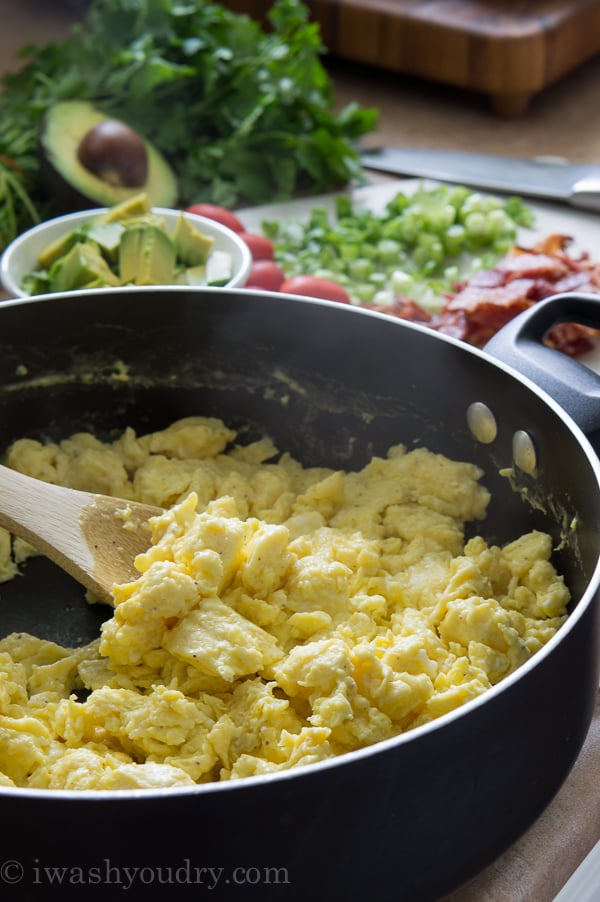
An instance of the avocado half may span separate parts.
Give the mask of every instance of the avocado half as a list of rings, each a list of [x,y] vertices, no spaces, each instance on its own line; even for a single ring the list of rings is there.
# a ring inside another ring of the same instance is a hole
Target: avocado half
[[[89,102],[73,100],[60,102],[52,106],[46,113],[40,134],[41,166],[41,176],[50,196],[52,206],[58,211],[84,208],[88,206],[112,206],[142,191],[146,194],[151,206],[174,207],[178,199],[178,188],[175,176],[170,166],[157,149],[140,135],[138,136],[146,150],[147,164],[145,180],[141,184],[126,186],[99,176],[83,165],[79,158],[79,148],[84,137],[95,127],[112,119]]]

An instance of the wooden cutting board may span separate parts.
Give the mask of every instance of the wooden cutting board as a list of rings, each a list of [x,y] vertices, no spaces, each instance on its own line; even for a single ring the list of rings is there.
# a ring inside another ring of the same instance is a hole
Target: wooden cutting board
[[[600,0],[467,0],[306,0],[312,16],[320,25],[323,42],[331,56],[394,72],[408,74],[489,95],[494,111],[501,115],[519,115],[525,112],[533,96],[600,52]],[[264,22],[271,0],[227,0],[224,5],[239,12],[245,12]]]

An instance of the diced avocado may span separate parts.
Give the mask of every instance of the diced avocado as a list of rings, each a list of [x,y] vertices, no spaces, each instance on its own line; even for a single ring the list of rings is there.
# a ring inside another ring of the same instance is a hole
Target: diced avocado
[[[125,220],[145,215],[151,212],[151,207],[146,193],[138,193],[112,206],[100,216],[98,217],[98,221],[107,223]]]
[[[126,218],[120,221],[123,226],[127,228],[137,225],[153,225],[159,228],[163,231],[168,232],[167,225],[163,217],[151,211],[147,213]]]
[[[87,290],[87,289],[104,287],[106,283],[99,279],[95,279],[90,282],[84,284],[79,287],[83,290]]]
[[[125,229],[122,235],[119,250],[119,274],[123,284],[152,285],[173,283],[176,260],[175,246],[169,235],[153,225],[138,225]]]
[[[21,281],[21,288],[32,296],[46,293],[51,291],[51,281],[47,271],[33,271],[26,274]]]
[[[87,232],[88,239],[96,243],[100,248],[102,252],[109,260],[113,261],[117,258],[119,246],[124,227],[121,222],[110,222],[108,223],[94,223]]]
[[[174,234],[174,241],[179,260],[188,266],[194,266],[206,263],[214,243],[214,239],[201,233],[186,217],[181,210],[176,223]]]
[[[22,286],[30,295],[106,285],[163,285],[220,286],[228,284],[232,278],[234,261],[230,252],[214,248],[214,238],[197,230],[181,211],[173,229],[161,213],[148,207],[147,196],[142,193],[96,216],[50,244],[40,254],[37,267],[23,277]]]
[[[231,254],[225,251],[215,250],[208,258],[206,264],[206,281],[208,285],[221,286],[225,285],[232,277],[233,269],[233,263]]]
[[[188,267],[185,271],[185,281],[188,285],[197,287],[200,286],[204,286],[207,284],[206,271],[206,264],[200,264],[192,267]]]
[[[44,248],[40,253],[38,259],[39,266],[43,269],[49,269],[55,261],[69,252],[78,239],[78,233],[74,230],[59,237]]]
[[[112,271],[96,246],[90,243],[77,242],[66,255],[57,261],[50,270],[51,291],[66,291],[79,288],[90,282],[99,280],[101,284],[115,286],[120,284],[118,279]]]

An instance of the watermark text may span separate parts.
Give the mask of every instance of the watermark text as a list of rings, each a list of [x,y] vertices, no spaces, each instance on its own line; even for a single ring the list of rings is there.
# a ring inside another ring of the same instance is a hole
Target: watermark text
[[[292,884],[287,867],[280,866],[242,866],[229,868],[199,865],[187,857],[173,865],[124,865],[115,863],[109,858],[104,858],[96,864],[83,866],[48,864],[37,858],[26,864],[14,859],[8,859],[0,863],[0,883],[6,886],[24,883],[43,886],[80,886],[103,885],[126,891],[136,886],[168,886],[183,885],[198,886],[210,891],[224,885],[247,886],[281,886]]]

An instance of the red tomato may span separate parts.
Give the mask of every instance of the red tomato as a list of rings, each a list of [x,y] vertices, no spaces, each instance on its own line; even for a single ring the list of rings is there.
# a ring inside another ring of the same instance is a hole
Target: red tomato
[[[246,243],[250,250],[254,260],[274,260],[274,247],[272,243],[267,237],[260,234],[251,233],[243,231],[239,233],[239,237]]]
[[[270,260],[258,260],[253,263],[249,277],[244,287],[249,288],[255,288],[272,291],[278,291],[285,278],[285,274],[279,265]]]
[[[242,223],[236,215],[225,208],[209,203],[197,203],[186,208],[186,212],[202,216],[220,223],[226,227],[236,232],[244,232],[244,227]]]
[[[310,297],[336,301],[342,303],[350,303],[350,296],[343,286],[331,280],[310,275],[298,275],[285,280],[281,285],[279,290],[283,293],[287,293],[305,295]]]

